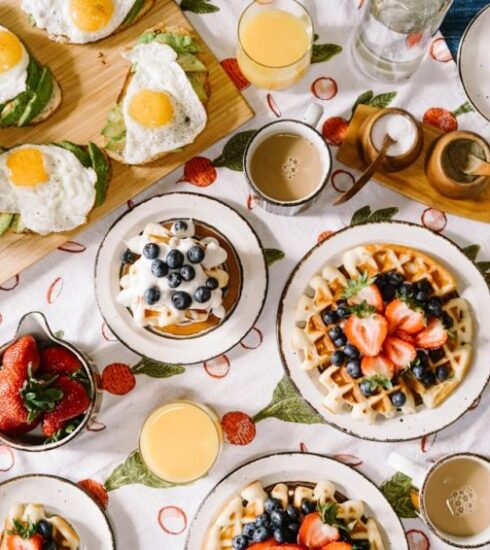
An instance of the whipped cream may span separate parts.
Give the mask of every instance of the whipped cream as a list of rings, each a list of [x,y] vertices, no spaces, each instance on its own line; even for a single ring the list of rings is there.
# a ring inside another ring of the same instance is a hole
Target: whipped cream
[[[229,275],[222,267],[228,256],[226,250],[220,246],[219,241],[212,237],[199,238],[195,236],[195,226],[192,220],[181,220],[174,223],[169,230],[159,223],[148,223],[142,234],[131,238],[125,243],[130,251],[140,256],[129,268],[128,272],[120,278],[121,290],[116,298],[118,302],[131,310],[135,322],[140,326],[164,327],[173,324],[188,324],[206,321],[212,314],[221,319],[226,314],[223,304],[223,289],[228,285]],[[179,250],[184,257],[184,265],[193,266],[196,275],[189,281],[182,280],[176,288],[170,288],[168,275],[175,272],[179,273],[181,268],[169,269],[167,276],[157,277],[152,271],[152,264],[157,260],[165,261],[170,250]],[[210,299],[202,303],[195,300],[195,293],[201,287],[206,287],[206,281],[213,276],[218,282],[218,287],[210,290]],[[198,244],[204,251],[204,258],[198,263],[191,263],[186,256],[189,250]],[[177,292],[185,292],[189,297],[189,306],[184,309],[177,309],[174,305],[172,299]],[[159,252],[156,257],[149,259],[143,253],[145,246],[149,243],[158,244]],[[148,289],[157,289],[160,297],[153,303],[149,304],[144,295]]]

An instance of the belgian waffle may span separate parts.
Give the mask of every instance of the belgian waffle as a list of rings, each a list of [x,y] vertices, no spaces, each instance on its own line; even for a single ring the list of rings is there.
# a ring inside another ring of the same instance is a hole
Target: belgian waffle
[[[265,488],[259,480],[250,484],[229,500],[216,516],[204,539],[202,550],[228,550],[232,548],[232,539],[241,533],[244,525],[254,522],[265,510],[265,501],[269,496],[278,500],[283,510],[290,504],[299,509],[305,499],[319,504],[335,503],[337,507],[337,518],[349,526],[350,536],[353,542],[368,541],[370,550],[385,550],[385,546],[376,520],[365,516],[366,506],[362,500],[348,500],[337,492],[334,484],[326,480],[320,482],[315,485],[310,483],[281,483]]]
[[[413,413],[421,406],[433,408],[441,404],[462,381],[471,362],[474,327],[469,303],[457,295],[457,282],[451,273],[434,259],[419,251],[404,246],[388,244],[371,244],[352,249],[344,253],[340,267],[326,265],[320,274],[314,275],[309,282],[308,288],[297,304],[292,344],[300,359],[300,368],[310,373],[326,391],[324,406],[334,414],[348,411],[356,419],[373,423],[379,415],[389,418],[399,413],[404,414]],[[432,286],[434,296],[441,298],[443,310],[453,320],[447,341],[442,347],[436,360],[429,359],[429,367],[434,373],[438,367],[443,366],[449,370],[449,376],[445,381],[437,380],[430,388],[414,377],[409,369],[394,378],[392,387],[378,388],[377,394],[365,396],[360,388],[361,378],[353,379],[343,366],[332,365],[332,355],[336,348],[328,333],[331,327],[325,324],[321,313],[328,308],[335,308],[337,301],[341,299],[350,282],[364,276],[372,277],[395,270],[401,274],[406,282],[413,284],[425,278]],[[406,402],[400,407],[395,407],[390,398],[396,391],[405,394]]]

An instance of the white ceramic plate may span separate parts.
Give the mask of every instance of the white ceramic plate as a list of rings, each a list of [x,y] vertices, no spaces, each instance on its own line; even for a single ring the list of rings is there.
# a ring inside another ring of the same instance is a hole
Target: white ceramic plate
[[[461,81],[468,97],[476,110],[485,118],[490,121],[490,58],[488,54],[490,47],[490,5],[477,14],[467,28],[461,40],[458,55],[458,63]]]
[[[253,460],[231,472],[214,487],[202,503],[190,527],[185,548],[187,550],[201,550],[203,538],[214,518],[229,499],[251,482],[259,480],[266,486],[280,482],[309,482],[314,483],[327,479],[334,483],[339,492],[349,498],[363,500],[368,506],[366,515],[374,517],[379,523],[387,549],[400,550],[409,550],[402,524],[390,505],[377,487],[366,477],[352,468],[333,459],[310,453],[276,453]]]
[[[466,412],[483,391],[490,377],[490,337],[487,329],[490,325],[490,292],[482,276],[476,267],[452,241],[421,226],[402,222],[381,222],[350,227],[336,233],[313,248],[300,262],[293,271],[283,292],[278,313],[278,342],[285,370],[305,400],[322,415],[329,424],[347,433],[365,439],[380,441],[404,441],[418,438],[438,431],[450,425]],[[473,360],[466,377],[450,397],[434,410],[422,408],[412,415],[399,415],[390,419],[378,419],[374,425],[354,420],[349,413],[332,414],[321,405],[326,391],[315,377],[300,369],[299,361],[290,344],[296,304],[312,276],[320,272],[325,264],[340,265],[343,252],[362,244],[382,242],[405,245],[426,253],[447,267],[457,279],[459,294],[470,302],[476,322]]]
[[[190,364],[208,360],[225,352],[240,342],[253,327],[264,305],[268,284],[267,269],[261,243],[254,230],[245,219],[232,208],[217,200],[195,193],[169,193],[144,201],[118,219],[110,229],[102,242],[97,255],[95,270],[95,281],[96,297],[101,313],[111,330],[122,343],[137,353],[155,360],[169,363]],[[120,257],[126,248],[125,241],[141,232],[148,222],[160,222],[177,218],[192,218],[214,228],[228,240],[234,249],[242,267],[242,291],[234,310],[220,325],[210,332],[188,339],[174,339],[156,334],[135,324],[129,311],[115,300],[120,288],[119,283]]]
[[[48,515],[60,515],[73,525],[81,540],[80,550],[112,550],[116,548],[114,533],[108,519],[100,507],[86,492],[70,481],[58,477],[39,474],[31,474],[10,479],[0,484],[0,524],[2,525],[12,505],[16,503],[39,503],[43,505]]]

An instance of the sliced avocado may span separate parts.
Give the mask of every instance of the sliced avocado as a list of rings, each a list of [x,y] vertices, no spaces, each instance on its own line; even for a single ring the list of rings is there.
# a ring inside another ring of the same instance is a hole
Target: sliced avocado
[[[206,73],[200,72],[191,72],[186,74],[192,86],[198,97],[202,103],[206,103],[208,99],[208,93],[205,86],[206,80]]]
[[[142,8],[145,4],[146,0],[135,0],[135,1],[132,7],[126,16],[122,23],[122,26],[127,26],[131,24],[133,22],[140,12]]]
[[[107,121],[106,126],[102,129],[101,134],[106,137],[111,138],[117,138],[121,136],[121,134],[125,134],[125,130],[126,130],[123,116],[121,107],[118,103],[110,110],[107,116]]]
[[[45,66],[42,70],[38,85],[32,97],[29,101],[25,109],[18,122],[18,126],[24,126],[34,119],[37,115],[41,113],[51,98],[53,91],[53,80],[51,72],[49,68]]]
[[[85,167],[91,167],[91,161],[90,156],[88,152],[85,148],[78,145],[69,141],[65,140],[54,144],[65,149],[69,151],[75,155],[81,164]]]
[[[166,44],[173,48],[177,54],[192,53],[198,53],[199,49],[192,35],[185,34],[181,34],[169,32],[147,32],[142,35],[138,41],[138,43],[146,44],[156,40],[161,43]]]
[[[189,53],[185,53],[178,56],[177,62],[180,66],[185,72],[198,72],[207,71],[205,66],[198,57],[193,54]]]
[[[109,181],[110,165],[108,160],[99,147],[92,142],[88,143],[88,151],[91,160],[91,164],[97,175],[97,180],[95,185],[96,195],[95,205],[100,206],[105,200]]]
[[[21,218],[20,214],[15,214],[10,229],[15,233],[22,233],[26,231],[26,227]]]
[[[14,217],[14,214],[4,213],[0,213],[0,236],[2,236],[9,228],[10,227]]]

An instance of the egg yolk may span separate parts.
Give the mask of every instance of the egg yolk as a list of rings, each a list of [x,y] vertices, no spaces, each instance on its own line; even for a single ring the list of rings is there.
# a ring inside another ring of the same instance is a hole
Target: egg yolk
[[[26,186],[33,187],[48,180],[48,174],[45,168],[43,154],[40,150],[32,148],[25,148],[13,152],[9,154],[6,163],[10,173],[10,181],[17,186]]]
[[[5,72],[18,64],[22,57],[23,49],[21,42],[14,34],[8,31],[0,30],[0,73]]]
[[[160,127],[170,122],[173,116],[173,105],[167,93],[163,92],[146,89],[135,93],[131,99],[128,110],[130,117],[143,126],[149,128],[155,128]]]
[[[71,0],[71,16],[76,26],[81,30],[87,32],[95,32],[107,26],[113,16],[114,10],[114,4],[113,0]]]

